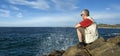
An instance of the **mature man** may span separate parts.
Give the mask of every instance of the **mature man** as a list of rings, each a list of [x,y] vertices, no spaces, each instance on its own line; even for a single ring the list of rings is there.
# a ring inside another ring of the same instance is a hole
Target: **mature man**
[[[76,28],[79,41],[78,47],[84,47],[86,43],[87,44],[91,43],[98,39],[98,33],[97,26],[94,20],[90,17],[89,12],[89,10],[87,9],[83,9],[85,10],[82,10],[81,16],[83,19],[80,23],[76,24],[75,27]]]

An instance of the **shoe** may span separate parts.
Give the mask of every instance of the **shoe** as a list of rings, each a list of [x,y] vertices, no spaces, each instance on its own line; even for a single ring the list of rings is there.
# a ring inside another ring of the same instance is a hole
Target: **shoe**
[[[85,48],[85,44],[82,42],[80,42],[77,44],[78,48]]]

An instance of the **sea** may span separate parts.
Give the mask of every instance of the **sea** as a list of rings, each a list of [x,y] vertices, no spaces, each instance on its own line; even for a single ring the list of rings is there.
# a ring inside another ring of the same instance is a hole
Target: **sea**
[[[78,43],[78,39],[76,31],[77,30],[71,27],[0,27],[0,56],[41,56],[45,55],[54,50],[65,50],[70,46],[74,45]],[[102,37],[107,40],[107,39],[112,38],[118,35],[120,35],[120,29],[106,28],[100,28],[98,30],[99,32],[99,36]]]

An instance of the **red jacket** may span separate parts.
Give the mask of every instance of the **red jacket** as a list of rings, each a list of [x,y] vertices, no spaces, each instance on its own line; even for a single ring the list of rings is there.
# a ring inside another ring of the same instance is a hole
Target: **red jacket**
[[[87,18],[85,19],[79,23],[81,26],[81,27],[85,28],[89,26],[93,23],[92,20],[91,20]]]

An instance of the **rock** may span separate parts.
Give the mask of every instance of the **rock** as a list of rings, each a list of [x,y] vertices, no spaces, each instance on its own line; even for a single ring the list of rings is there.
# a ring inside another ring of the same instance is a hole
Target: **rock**
[[[120,36],[116,36],[115,38],[113,37],[114,38],[110,38],[106,41],[108,42],[118,44],[116,43],[120,43]]]
[[[47,55],[43,55],[46,56],[62,56],[62,54],[66,51],[62,50],[58,51],[60,50],[55,50],[53,51]]]
[[[105,42],[104,38],[103,37],[99,37],[101,38],[97,39],[98,40],[94,42]]]
[[[48,56],[119,56],[120,54],[120,36],[116,36],[116,37],[108,39],[106,43],[103,38],[100,38],[91,44],[89,44],[84,48],[78,48],[77,45],[72,46],[70,47],[65,51],[55,51],[51,52]]]
[[[90,56],[90,55],[87,51],[87,50],[82,48],[78,48],[76,44],[75,46],[72,46],[67,49],[63,55],[64,56]]]
[[[104,53],[107,53],[105,52],[111,49],[115,46],[115,44],[103,42],[99,43],[97,42],[92,44],[91,44],[86,47],[86,48],[91,55],[94,56],[104,56]],[[109,54],[109,53],[108,52],[108,54]]]

